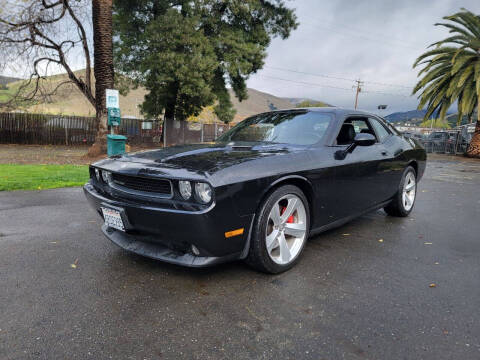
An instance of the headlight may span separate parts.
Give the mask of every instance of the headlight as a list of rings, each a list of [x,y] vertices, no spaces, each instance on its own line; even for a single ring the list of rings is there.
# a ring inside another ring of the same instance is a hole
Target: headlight
[[[179,191],[183,199],[187,200],[191,197],[192,193],[192,189],[191,184],[189,181],[179,181]]]
[[[95,173],[95,176],[97,181],[100,181],[100,172],[98,168],[96,168],[94,169]]]
[[[201,202],[205,203],[205,204],[210,202],[212,198],[212,189],[209,184],[200,182],[195,184],[195,191],[198,198]]]
[[[103,181],[108,184],[111,173],[108,171],[102,170],[101,172]]]

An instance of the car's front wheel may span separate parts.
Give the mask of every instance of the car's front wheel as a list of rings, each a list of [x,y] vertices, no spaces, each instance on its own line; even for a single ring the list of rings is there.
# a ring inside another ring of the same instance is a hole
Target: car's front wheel
[[[257,214],[250,242],[249,254],[246,260],[250,265],[259,270],[270,273],[279,273],[290,269],[298,260],[308,238],[310,222],[310,216],[308,202],[304,194],[298,187],[291,185],[286,185],[278,188],[271,193],[262,203]]]
[[[392,216],[405,217],[409,215],[413,208],[415,202],[417,186],[416,181],[416,173],[414,167],[408,166],[405,170],[403,174],[402,178],[400,182],[398,192],[392,200],[384,209],[387,213]]]

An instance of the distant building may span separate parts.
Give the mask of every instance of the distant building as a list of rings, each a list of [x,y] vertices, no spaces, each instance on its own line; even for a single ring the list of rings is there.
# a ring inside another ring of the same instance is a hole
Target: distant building
[[[440,129],[433,129],[429,127],[421,127],[414,125],[394,125],[397,130],[401,132],[406,132],[422,134],[427,135],[431,133],[432,131],[437,130],[437,131]]]

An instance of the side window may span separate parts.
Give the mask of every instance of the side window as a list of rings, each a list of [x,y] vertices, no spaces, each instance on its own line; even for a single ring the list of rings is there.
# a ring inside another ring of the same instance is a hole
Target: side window
[[[343,124],[337,137],[337,145],[346,145],[351,144],[354,140],[355,136],[360,133],[373,133],[366,119],[364,118],[348,118]]]
[[[373,118],[369,118],[369,120],[377,136],[379,142],[383,142],[391,133],[387,130],[385,126],[380,123],[377,119]]]
[[[366,121],[362,119],[354,119],[356,120],[352,120],[352,124],[354,127],[355,133],[357,134],[368,131],[369,128]]]
[[[393,133],[391,134],[401,135],[401,134],[393,125],[383,118],[380,119],[382,120],[384,125]]]

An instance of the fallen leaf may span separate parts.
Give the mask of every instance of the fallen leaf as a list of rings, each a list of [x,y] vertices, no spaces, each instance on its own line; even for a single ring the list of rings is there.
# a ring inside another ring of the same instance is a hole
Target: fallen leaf
[[[79,258],[75,259],[74,263],[70,265],[72,269],[73,267],[75,269],[77,267],[78,259]]]
[[[428,242],[424,242],[424,245],[431,245],[434,243]]]
[[[379,239],[378,242],[383,243],[385,241],[383,239]]]
[[[438,262],[433,263],[436,265],[437,265],[440,263]]]
[[[432,288],[436,287],[436,284],[434,283],[432,283],[428,285],[430,286],[428,287]]]

